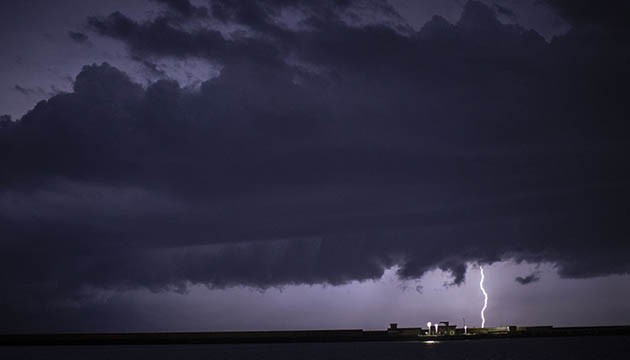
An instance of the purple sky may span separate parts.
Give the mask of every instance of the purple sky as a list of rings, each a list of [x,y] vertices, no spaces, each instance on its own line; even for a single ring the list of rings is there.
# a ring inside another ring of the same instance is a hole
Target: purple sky
[[[3,286],[0,298],[0,331],[135,331],[345,328],[383,328],[392,321],[409,327],[444,320],[477,327],[483,299],[479,287],[479,263],[485,267],[489,300],[486,325],[630,324],[630,266],[628,232],[627,96],[629,91],[627,5],[589,1],[433,1],[378,0],[324,1],[154,0],[122,1],[31,1],[0,3],[0,114],[6,114],[0,123],[0,270]]]
[[[237,287],[220,290],[210,290],[203,286],[193,286],[186,294],[168,293],[154,293],[144,290],[108,294],[105,301],[113,301],[141,308],[138,321],[125,330],[142,330],[148,328],[166,331],[175,330],[214,330],[348,328],[382,329],[392,322],[411,327],[425,326],[426,322],[449,321],[462,327],[464,318],[468,327],[480,326],[480,312],[483,302],[483,296],[479,288],[479,272],[477,266],[469,265],[469,274],[465,283],[460,286],[443,286],[451,278],[440,270],[431,271],[419,280],[401,281],[395,274],[395,269],[388,270],[381,279],[336,286],[308,285],[274,287],[263,291],[246,287]],[[630,323],[630,292],[625,285],[630,279],[627,275],[580,279],[560,279],[551,264],[534,265],[500,262],[485,267],[486,278],[485,287],[489,294],[489,303],[486,312],[486,326],[504,326],[509,324],[566,326],[624,324]],[[526,286],[516,283],[513,278],[533,272],[539,276],[540,280]]]

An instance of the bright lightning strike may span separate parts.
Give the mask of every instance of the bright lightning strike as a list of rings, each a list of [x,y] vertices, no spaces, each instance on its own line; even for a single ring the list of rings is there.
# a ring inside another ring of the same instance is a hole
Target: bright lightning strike
[[[481,310],[481,320],[482,318],[481,328],[484,328],[485,324],[485,314],[484,314],[487,307],[488,299],[488,295],[483,286],[484,280],[485,279],[484,274],[483,268],[480,266],[481,279],[480,282],[480,288],[484,296],[484,304],[482,309]]]

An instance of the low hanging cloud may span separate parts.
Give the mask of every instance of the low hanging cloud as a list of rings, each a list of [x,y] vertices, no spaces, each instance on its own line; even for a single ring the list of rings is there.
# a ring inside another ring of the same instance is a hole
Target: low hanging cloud
[[[82,44],[90,44],[88,35],[84,33],[75,31],[68,31],[68,35],[70,39],[71,39],[77,43]]]
[[[523,277],[521,276],[516,277],[515,280],[518,283],[522,285],[527,285],[540,280],[540,276],[536,273],[533,273]]]
[[[177,14],[186,18],[198,17],[203,18],[208,17],[208,12],[207,8],[203,7],[194,6],[189,0],[152,0],[165,6],[170,10]]]
[[[623,28],[628,29],[628,24],[627,19],[630,14],[630,4],[622,0],[607,0],[603,1],[583,0],[545,0],[549,5],[557,10],[559,14],[575,26],[581,27],[588,26],[593,26],[616,29]]]
[[[202,57],[222,66],[221,74],[192,91],[166,79],[143,88],[110,64],[85,66],[74,82],[74,92],[52,96],[20,119],[0,127],[0,152],[3,156],[0,189],[1,279],[8,295],[1,299],[4,310],[42,305],[24,299],[81,300],[89,289],[123,290],[142,287],[157,291],[184,291],[190,283],[217,287],[247,285],[261,288],[286,284],[321,283],[338,284],[381,277],[385,269],[398,265],[401,278],[418,278],[433,268],[450,271],[456,284],[465,281],[466,262],[488,263],[504,259],[555,263],[561,276],[584,277],[630,272],[625,215],[628,209],[627,120],[628,70],[622,56],[627,44],[614,41],[605,33],[571,32],[548,43],[533,31],[499,23],[490,7],[470,1],[456,25],[436,16],[418,32],[387,22],[363,25],[348,22],[350,7],[299,5],[306,15],[295,28],[277,22],[277,8],[257,2],[224,2],[222,20],[250,26],[258,35],[226,37],[218,30],[181,27],[166,17],[138,22],[120,13],[88,19],[93,32],[125,42],[136,59],[165,57]],[[162,1],[181,13],[190,8],[177,2]],[[249,5],[260,11],[248,18],[242,10]],[[599,36],[601,41],[575,41],[581,36]],[[389,20],[391,9],[375,6]]]

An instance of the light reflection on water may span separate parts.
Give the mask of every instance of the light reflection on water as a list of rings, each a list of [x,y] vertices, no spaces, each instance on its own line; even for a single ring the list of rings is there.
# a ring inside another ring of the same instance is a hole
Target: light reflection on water
[[[565,359],[630,359],[630,337],[603,337],[596,337],[480,340],[407,342],[274,344],[212,345],[165,345],[143,346],[106,346],[0,347],[0,360],[28,360],[46,359],[57,360],[92,359],[97,360],[114,359],[118,360],[145,359],[157,360],[174,359],[210,360],[215,359],[272,359],[276,360],[295,359],[356,359],[373,360],[437,359],[444,360],[467,359],[496,359],[507,360],[544,359],[556,360]]]
[[[435,344],[439,343],[439,341],[433,340],[426,340],[428,341],[423,341],[424,344]]]

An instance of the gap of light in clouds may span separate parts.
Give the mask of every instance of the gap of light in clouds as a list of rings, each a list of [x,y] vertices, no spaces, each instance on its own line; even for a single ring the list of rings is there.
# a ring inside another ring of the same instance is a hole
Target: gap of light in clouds
[[[294,285],[262,290],[245,287],[235,287],[223,289],[212,289],[199,285],[192,286],[185,295],[174,293],[153,293],[142,289],[111,295],[106,301],[129,303],[141,311],[144,322],[129,330],[142,330],[149,327],[166,331],[263,330],[345,328],[384,329],[391,322],[396,322],[402,327],[423,327],[428,322],[448,321],[462,326],[465,317],[467,327],[480,327],[479,309],[483,306],[483,296],[479,289],[480,272],[477,264],[468,264],[466,282],[460,286],[449,285],[452,280],[447,272],[432,270],[418,281],[402,281],[397,278],[395,268],[388,269],[381,279],[375,281],[355,282],[339,286],[313,285]],[[504,261],[484,266],[486,278],[485,287],[493,298],[486,311],[486,327],[503,326],[511,324],[569,326],[587,323],[595,325],[626,323],[630,321],[630,290],[619,285],[630,280],[629,275],[587,279],[560,279],[552,264],[538,265]],[[579,296],[585,303],[593,303],[600,295],[609,298],[608,307],[585,308],[572,300]],[[514,279],[533,270],[539,271],[541,280],[525,286],[519,284]]]

